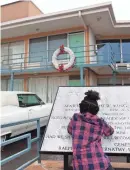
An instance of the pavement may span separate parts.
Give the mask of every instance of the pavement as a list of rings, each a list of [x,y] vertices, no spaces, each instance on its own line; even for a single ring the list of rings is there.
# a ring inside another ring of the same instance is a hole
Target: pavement
[[[25,169],[28,170],[63,170],[63,161],[52,161],[44,160],[46,161],[42,161],[41,164],[41,165],[36,163],[36,162],[31,165],[27,168]],[[113,161],[112,165],[115,169],[116,170],[130,170],[130,163],[114,163]]]
[[[37,162],[34,163],[27,168],[25,169],[28,170],[63,170],[63,156],[59,155],[48,155],[42,154],[41,157],[42,163],[41,165],[37,164]],[[37,152],[37,146],[35,142],[33,145],[32,143],[32,147],[31,151],[17,158],[12,161],[9,162],[1,167],[1,170],[15,170],[22,165],[35,157]],[[3,159],[20,151],[26,148],[27,144],[26,140],[21,140],[23,141],[16,142],[12,144],[5,147],[3,152],[1,154],[1,159]],[[126,158],[124,157],[112,157],[111,160],[113,162],[118,162],[116,166],[118,166],[119,167],[114,170],[130,170],[130,164],[126,164],[128,165],[128,169],[124,169],[124,168],[126,165],[125,164],[119,165],[119,162],[126,162]],[[36,136],[36,131],[33,131],[31,134],[32,138]],[[43,128],[41,135],[42,136],[44,132],[44,130]]]
[[[43,161],[42,160],[41,165],[39,165],[36,163],[35,163],[31,165],[27,168],[25,169],[28,170],[63,170],[63,161]]]

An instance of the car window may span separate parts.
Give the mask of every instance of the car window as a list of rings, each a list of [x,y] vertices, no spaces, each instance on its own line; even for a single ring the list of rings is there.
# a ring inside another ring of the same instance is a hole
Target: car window
[[[39,105],[44,104],[40,98],[35,94],[18,94],[19,106],[22,107],[27,107]]]

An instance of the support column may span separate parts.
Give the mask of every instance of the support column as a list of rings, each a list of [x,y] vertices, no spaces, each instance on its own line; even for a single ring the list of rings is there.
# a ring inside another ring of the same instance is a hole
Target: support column
[[[86,55],[85,53],[86,57],[86,63],[90,63],[90,57],[89,53],[90,51],[89,46],[90,48],[89,43],[89,27],[87,27],[87,30],[85,32],[85,49],[86,53],[85,51]]]
[[[90,85],[90,73],[88,67],[85,71],[86,86],[89,87]]]
[[[83,78],[84,74],[84,68],[82,67],[80,67],[80,85],[83,86],[84,86],[84,76]]]
[[[128,155],[127,158],[127,162],[130,163],[130,155]]]
[[[24,91],[28,91],[28,78],[26,77],[24,77]]]
[[[38,162],[40,165],[41,161],[40,150],[40,142],[41,144],[40,140],[41,142],[40,131],[40,120],[41,119],[37,120],[37,137],[39,140],[37,142],[37,150]]]
[[[12,71],[11,73],[10,86],[9,90],[12,91],[13,91],[14,83],[14,73]]]
[[[68,154],[66,152],[64,155],[64,170],[68,170]]]
[[[114,87],[116,84],[116,74],[117,74],[114,70],[113,74],[113,78],[112,76],[113,82]]]
[[[28,60],[29,54],[28,55],[29,51],[29,39],[25,39],[24,41],[25,49],[25,53],[23,57],[24,59],[24,68],[27,68],[28,64]]]

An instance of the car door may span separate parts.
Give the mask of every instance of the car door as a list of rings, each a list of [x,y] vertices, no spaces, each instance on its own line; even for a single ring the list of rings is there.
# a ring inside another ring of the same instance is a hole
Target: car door
[[[41,118],[40,119],[40,126],[43,127],[41,126],[46,126],[49,118],[50,112],[50,107],[46,104],[42,105],[41,105],[30,107],[29,112],[29,119]],[[30,131],[31,130],[36,129],[36,122],[34,122],[28,125],[30,126],[28,127]]]
[[[2,107],[1,123],[4,124],[12,123],[16,122],[25,121],[23,120],[28,120],[29,117],[27,108],[22,108],[15,106],[4,106],[6,107]],[[7,128],[3,128],[2,130],[2,134],[7,133],[8,135],[8,133],[12,135],[10,136],[14,136],[27,132],[28,124],[29,123],[23,123],[25,124],[14,125],[16,126],[11,126]]]
[[[29,120],[38,118],[42,118],[40,120],[40,124],[41,126],[45,126],[47,124],[50,112],[51,106],[52,105],[44,104],[42,101],[36,94],[26,94],[25,93],[24,98],[23,104],[27,107],[28,111]],[[36,121],[32,122],[29,122],[28,125],[28,131],[35,129],[36,129]]]

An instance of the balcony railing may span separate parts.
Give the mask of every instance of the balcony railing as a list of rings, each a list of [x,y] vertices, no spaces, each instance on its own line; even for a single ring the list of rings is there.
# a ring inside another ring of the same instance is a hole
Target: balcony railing
[[[52,50],[44,51],[40,51],[31,53],[23,53],[17,54],[5,55],[1,56],[1,68],[2,72],[7,71],[25,71],[37,69],[41,69],[46,71],[49,70],[54,69],[54,65],[53,67],[51,60],[51,57],[53,53],[56,49]],[[110,44],[98,44],[96,45],[84,46],[70,47],[74,53],[76,57],[76,62],[74,66],[74,68],[76,68],[78,69],[81,65],[86,64],[88,64],[88,66],[112,65],[114,68],[116,61]],[[69,62],[70,57],[68,54],[64,54],[59,56],[58,57],[59,64],[64,64],[68,62]]]

